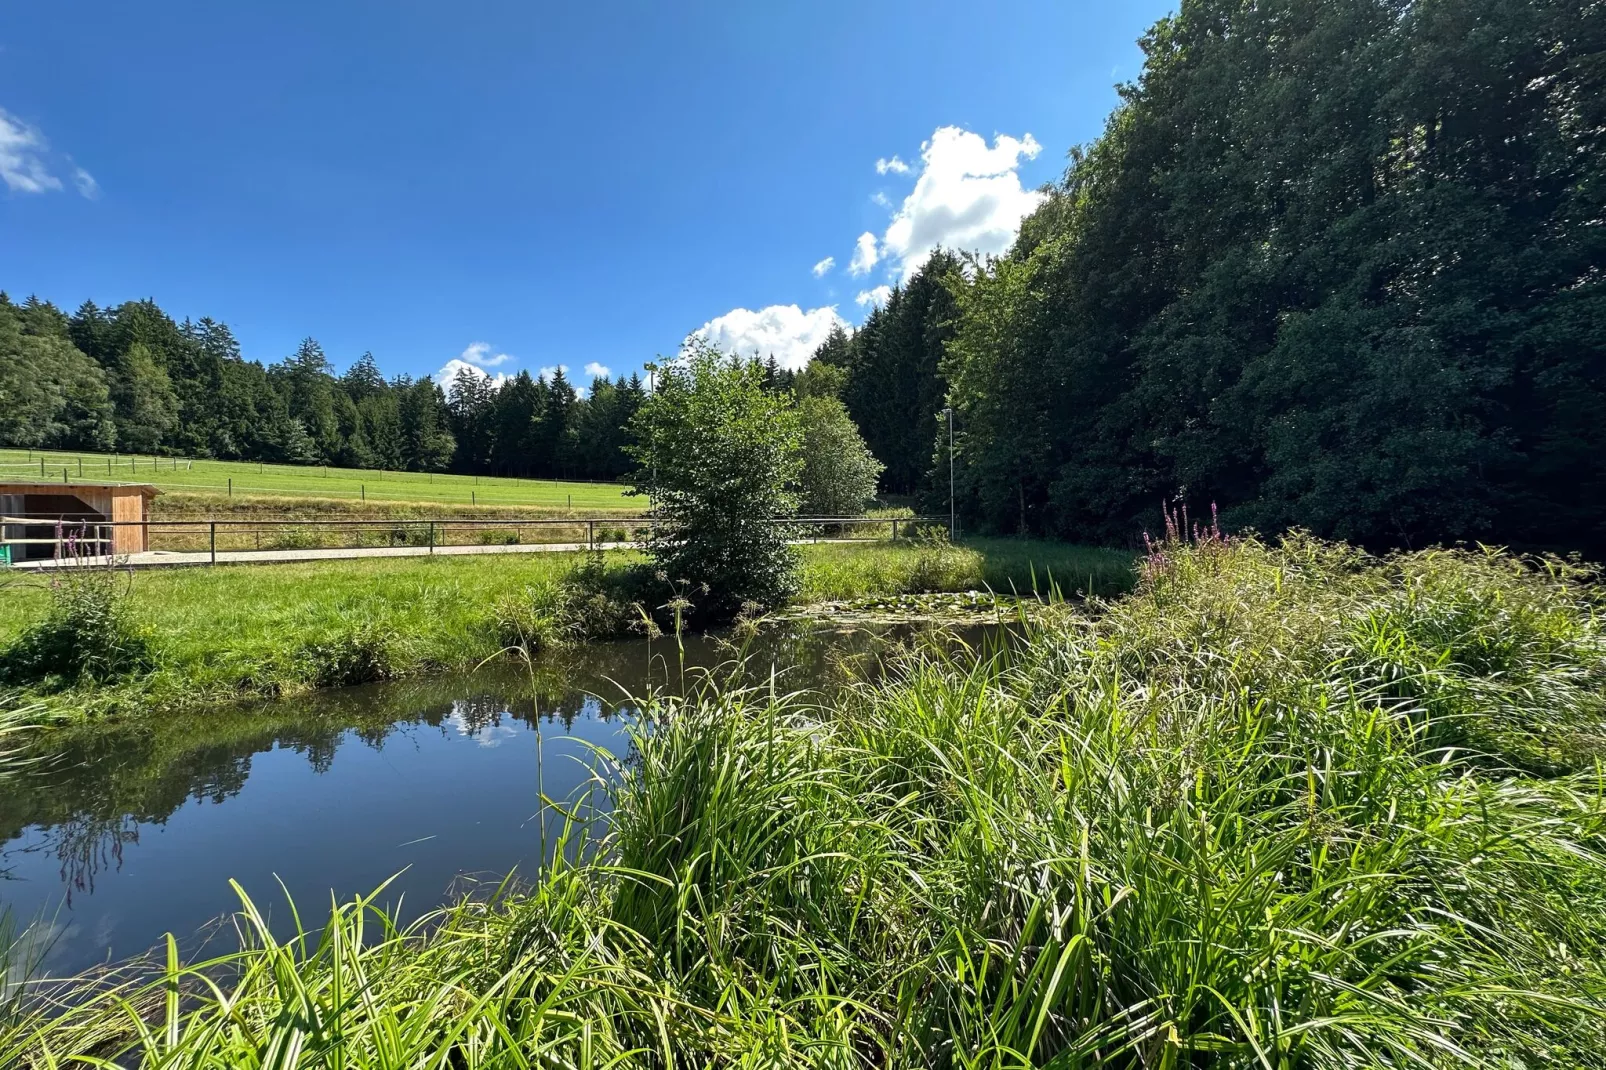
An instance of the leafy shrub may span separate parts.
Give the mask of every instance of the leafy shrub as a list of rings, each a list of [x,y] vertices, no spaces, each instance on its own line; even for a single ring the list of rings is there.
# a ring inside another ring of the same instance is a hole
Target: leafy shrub
[[[0,655],[0,683],[54,690],[87,681],[101,683],[143,674],[155,667],[154,645],[148,632],[135,621],[127,604],[127,576],[109,567],[76,565],[53,572],[49,582],[50,599],[44,617],[24,630]]]
[[[317,687],[340,687],[385,680],[398,676],[398,666],[407,662],[400,647],[401,637],[394,631],[363,621],[351,630],[330,638],[306,644],[297,651],[298,676]]]
[[[799,484],[801,513],[813,516],[855,516],[864,513],[866,504],[874,499],[879,478],[884,466],[871,452],[842,402],[835,397],[816,396],[804,398],[798,408],[802,429],[801,451],[802,463]]]
[[[604,551],[591,551],[574,571],[560,579],[547,575],[515,592],[502,596],[493,612],[503,646],[532,652],[582,639],[617,637],[624,634],[641,618],[637,608],[645,570],[639,566],[609,567]]]
[[[924,528],[911,540],[918,552],[911,569],[907,587],[909,591],[921,593],[959,590],[969,586],[973,578],[974,564],[972,556],[954,546],[948,539],[946,530],[941,528]]]
[[[642,467],[635,487],[650,496],[659,523],[646,542],[657,569],[671,581],[699,592],[699,620],[707,624],[731,618],[749,601],[767,607],[782,603],[796,590],[798,563],[785,526],[772,521],[796,514],[797,498],[793,488],[801,471],[799,420],[790,396],[765,389],[760,368],[727,358],[716,349],[695,339],[686,353],[661,371],[657,388],[632,420],[637,444],[630,450]]]

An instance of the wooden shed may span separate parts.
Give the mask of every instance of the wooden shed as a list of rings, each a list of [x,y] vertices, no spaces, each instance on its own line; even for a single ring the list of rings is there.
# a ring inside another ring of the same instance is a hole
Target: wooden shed
[[[57,540],[61,535],[70,535],[90,553],[125,555],[147,551],[150,502],[160,492],[149,484],[24,483],[0,483],[0,541],[10,545],[13,561],[56,557],[63,551]]]

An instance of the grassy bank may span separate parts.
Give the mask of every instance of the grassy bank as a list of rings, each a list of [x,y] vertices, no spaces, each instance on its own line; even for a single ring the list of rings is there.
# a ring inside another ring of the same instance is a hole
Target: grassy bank
[[[341,907],[318,936],[271,944],[249,902],[238,920],[249,946],[241,956],[194,966],[132,968],[99,987],[56,992],[72,1012],[12,1024],[9,1056],[40,1067],[92,1052],[131,1065],[1055,1067],[1606,1067],[1606,1030],[1606,647],[1599,592],[1582,577],[1479,556],[1430,552],[1381,562],[1307,541],[1276,548],[1212,540],[1150,557],[1138,593],[1091,614],[1070,607],[1034,626],[1022,647],[969,663],[928,655],[824,708],[804,697],[714,688],[684,701],[661,696],[612,785],[614,810],[603,842],[555,844],[556,863],[527,891],[456,907],[399,934],[363,902]]]
[[[61,714],[197,705],[231,697],[293,693],[300,690],[472,667],[514,643],[552,641],[574,624],[593,628],[593,608],[571,597],[568,583],[587,562],[585,554],[383,559],[137,572],[127,578],[126,621],[149,642],[148,666],[117,684],[79,685],[40,698]],[[1096,591],[1116,591],[1130,579],[1130,557],[1117,552],[1001,540],[956,547],[897,544],[822,544],[803,547],[803,599],[810,601],[945,590],[1030,588],[1033,579],[1093,576]],[[0,591],[0,650],[4,650],[50,608],[48,579],[12,577]],[[606,569],[616,572],[639,559],[634,554],[617,552],[605,556]],[[617,616],[599,623],[605,631],[622,623]],[[665,584],[661,602],[674,594]]]

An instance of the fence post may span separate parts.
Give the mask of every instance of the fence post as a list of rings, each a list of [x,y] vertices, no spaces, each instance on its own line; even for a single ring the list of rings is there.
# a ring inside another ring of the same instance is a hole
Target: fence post
[[[594,525],[594,520],[587,519],[588,537],[588,548],[595,551],[596,547]]]
[[[228,496],[232,499],[232,477],[228,477]]]
[[[216,550],[216,522],[213,520],[209,522],[209,542],[210,564],[214,565],[217,563]]]
[[[898,518],[894,517],[891,520],[892,529],[891,532],[891,537],[892,541],[896,541],[897,538]]]
[[[435,523],[432,519],[429,523],[429,554],[434,555],[435,539]]]
[[[46,473],[45,469],[46,467],[43,455],[40,459],[40,474],[42,479],[45,477]]]

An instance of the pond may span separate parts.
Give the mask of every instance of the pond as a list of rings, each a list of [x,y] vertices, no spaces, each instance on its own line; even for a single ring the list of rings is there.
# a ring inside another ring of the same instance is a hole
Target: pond
[[[328,908],[330,894],[343,898],[372,891],[394,876],[380,900],[410,917],[470,888],[474,879],[497,882],[512,871],[532,876],[559,821],[539,799],[575,799],[605,764],[596,748],[626,759],[632,700],[652,687],[679,688],[706,671],[729,672],[732,648],[721,639],[593,644],[526,669],[503,666],[471,674],[349,688],[288,700],[63,730],[51,739],[56,754],[0,786],[0,902],[18,925],[34,922],[46,940],[41,969],[55,976],[146,951],[171,931],[187,952],[228,950],[233,938],[210,923],[239,906],[229,880],[238,881],[281,931],[288,926],[287,891],[310,925]],[[911,636],[910,628],[848,629],[795,622],[770,629],[748,646],[747,674],[766,677],[771,666],[784,667],[782,687],[827,690],[852,673],[874,673],[880,651]]]

